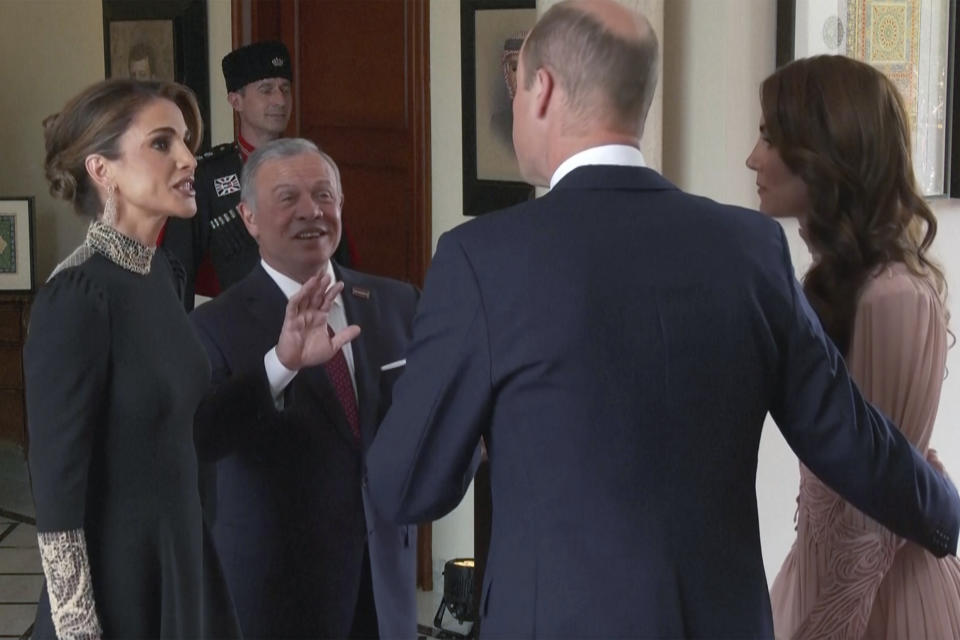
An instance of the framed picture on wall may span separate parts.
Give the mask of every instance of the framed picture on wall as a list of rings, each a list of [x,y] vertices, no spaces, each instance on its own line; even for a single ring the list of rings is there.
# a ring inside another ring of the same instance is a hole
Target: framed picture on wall
[[[206,0],[102,0],[103,7],[105,68],[107,77],[130,77],[138,79],[175,81],[190,87],[196,95],[205,126],[209,123],[209,83],[207,41],[207,13]],[[209,125],[205,127],[201,150],[209,148]]]
[[[34,290],[34,273],[35,269],[34,246],[34,197],[0,197],[0,290],[10,292],[30,292]]]
[[[520,47],[527,32],[536,21],[535,0],[461,0],[461,42],[463,169],[464,215],[477,215],[524,201],[532,197],[533,188],[522,180],[512,142],[512,99],[516,89],[516,68]]]
[[[925,196],[960,196],[960,72],[957,58],[957,0],[778,0],[776,61],[778,67],[796,58],[825,54],[845,55],[871,64],[893,81],[904,98],[911,124],[915,175]]]

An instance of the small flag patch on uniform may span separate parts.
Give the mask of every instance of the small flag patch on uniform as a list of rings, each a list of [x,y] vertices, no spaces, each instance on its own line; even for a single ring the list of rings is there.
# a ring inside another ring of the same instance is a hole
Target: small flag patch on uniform
[[[226,176],[215,178],[214,181],[215,190],[218,197],[222,197],[229,194],[236,193],[241,191],[241,186],[237,174],[231,174]]]

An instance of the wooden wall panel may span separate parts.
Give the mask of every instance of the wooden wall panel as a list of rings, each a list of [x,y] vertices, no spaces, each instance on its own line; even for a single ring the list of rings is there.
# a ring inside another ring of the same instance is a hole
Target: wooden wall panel
[[[25,417],[25,403],[22,353],[32,300],[32,294],[1,294],[0,299],[0,440],[17,444],[25,449],[27,445],[27,435]]]

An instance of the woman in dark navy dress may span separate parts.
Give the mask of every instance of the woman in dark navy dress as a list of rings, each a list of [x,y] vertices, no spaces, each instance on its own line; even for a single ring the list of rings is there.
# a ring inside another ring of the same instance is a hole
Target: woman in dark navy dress
[[[194,96],[185,87],[171,83],[110,80],[89,87],[46,121],[46,171],[53,195],[69,201],[78,213],[93,218],[84,243],[60,265],[36,297],[25,352],[30,467],[45,580],[33,638],[156,637],[175,638],[238,637],[234,611],[215,555],[208,543],[201,515],[192,417],[209,382],[209,364],[178,299],[184,274],[162,251],[155,250],[157,236],[167,217],[187,218],[194,215],[194,153],[202,125]]]

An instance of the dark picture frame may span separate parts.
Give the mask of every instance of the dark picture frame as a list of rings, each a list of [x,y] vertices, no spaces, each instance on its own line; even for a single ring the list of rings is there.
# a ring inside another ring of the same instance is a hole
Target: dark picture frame
[[[0,197],[0,291],[7,293],[29,293],[35,291],[35,204],[33,195],[21,197]]]
[[[960,198],[960,55],[957,50],[960,46],[960,27],[958,27],[958,0],[948,0],[947,71],[946,104],[949,110],[944,119],[945,125],[945,143],[944,182],[942,193],[931,194],[927,197],[947,197]],[[797,0],[777,0],[776,53],[776,67],[783,66],[795,58],[796,23],[797,17]]]
[[[795,59],[796,0],[777,0],[776,27],[776,67],[778,68]]]
[[[207,11],[206,0],[102,0],[103,12],[104,50],[106,77],[132,77],[137,70],[148,67],[152,78],[162,80],[173,80],[187,86],[195,93],[205,125],[210,122]],[[210,148],[209,126],[205,126],[199,152]],[[142,64],[143,59],[150,60],[149,64]]]
[[[533,198],[533,187],[521,180],[518,169],[512,179],[484,174],[481,160],[487,150],[484,145],[508,144],[512,155],[512,143],[505,140],[510,132],[502,131],[496,139],[492,128],[498,115],[483,110],[478,118],[478,94],[485,87],[478,87],[478,55],[484,64],[499,66],[499,52],[486,47],[484,51],[477,52],[477,27],[487,22],[481,18],[497,16],[493,14],[477,17],[481,12],[512,12],[518,16],[514,10],[535,11],[535,0],[461,0],[461,50],[463,165],[463,214],[472,216],[507,207]],[[535,13],[530,13],[529,22],[520,20],[516,26],[528,29],[535,23]],[[504,118],[500,128],[505,128],[509,122]],[[486,100],[479,103],[482,108],[490,102]],[[499,48],[503,46],[503,34],[501,34]],[[489,43],[489,38],[483,38],[482,42]]]

